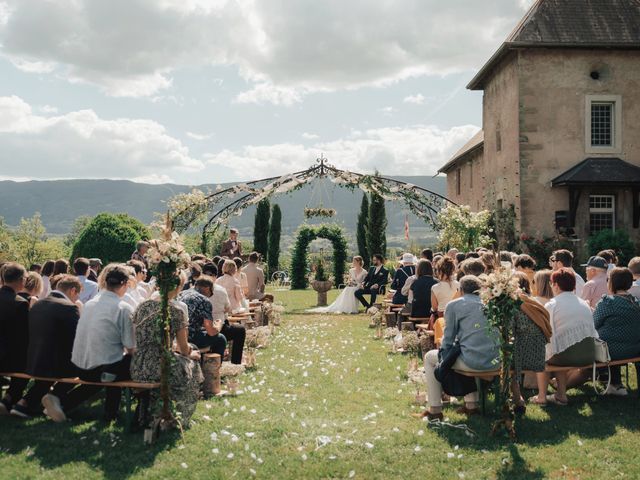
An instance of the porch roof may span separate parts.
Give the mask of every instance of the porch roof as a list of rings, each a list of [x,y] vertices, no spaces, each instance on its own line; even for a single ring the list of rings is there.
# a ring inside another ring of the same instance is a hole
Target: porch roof
[[[587,158],[552,180],[551,183],[552,187],[575,186],[601,185],[606,186],[629,186],[640,187],[640,167],[627,162],[619,158]]]

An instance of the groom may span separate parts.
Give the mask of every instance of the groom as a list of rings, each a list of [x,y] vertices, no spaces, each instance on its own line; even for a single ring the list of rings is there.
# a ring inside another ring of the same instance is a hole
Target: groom
[[[355,295],[358,300],[364,305],[365,309],[369,309],[370,306],[375,303],[376,298],[378,294],[388,281],[388,272],[384,267],[384,257],[380,254],[374,254],[372,258],[372,264],[364,281],[363,288],[356,290]],[[363,296],[370,293],[371,297],[371,303],[367,302]]]

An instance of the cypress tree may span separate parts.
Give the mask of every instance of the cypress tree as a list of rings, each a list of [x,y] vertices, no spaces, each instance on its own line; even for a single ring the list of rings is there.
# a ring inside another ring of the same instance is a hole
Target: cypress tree
[[[271,219],[269,228],[268,243],[268,275],[270,276],[275,272],[279,270],[280,240],[281,234],[281,211],[278,204],[274,204],[272,208]]]
[[[270,216],[270,204],[268,199],[264,199],[257,204],[254,227],[254,251],[260,253],[263,257],[267,255],[268,251],[268,236]]]
[[[386,257],[386,232],[387,222],[385,206],[385,200],[379,195],[372,192],[369,208],[369,214],[367,230],[367,248],[370,255],[378,253]]]
[[[363,259],[365,266],[369,266],[370,254],[367,245],[367,228],[369,220],[369,203],[367,194],[365,193],[362,198],[361,207],[357,219],[357,230],[356,234],[358,253]]]

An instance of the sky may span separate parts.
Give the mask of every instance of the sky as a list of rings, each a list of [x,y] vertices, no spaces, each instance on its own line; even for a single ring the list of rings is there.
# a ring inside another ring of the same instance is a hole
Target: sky
[[[0,179],[114,178],[153,183],[169,182],[192,185],[257,179],[305,169],[322,154],[337,167],[367,173],[377,170],[388,175],[433,175],[481,126],[482,92],[470,92],[464,87],[524,15],[532,0],[159,0],[0,0]]]

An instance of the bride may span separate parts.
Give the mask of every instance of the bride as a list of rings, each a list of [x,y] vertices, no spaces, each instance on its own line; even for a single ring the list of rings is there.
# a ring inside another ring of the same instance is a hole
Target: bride
[[[342,291],[336,300],[330,305],[326,307],[319,307],[307,311],[313,313],[358,313],[359,303],[355,296],[355,291],[362,287],[363,282],[367,275],[367,271],[363,267],[363,259],[359,256],[354,256],[352,262],[352,268],[349,269],[349,278],[348,285]]]

